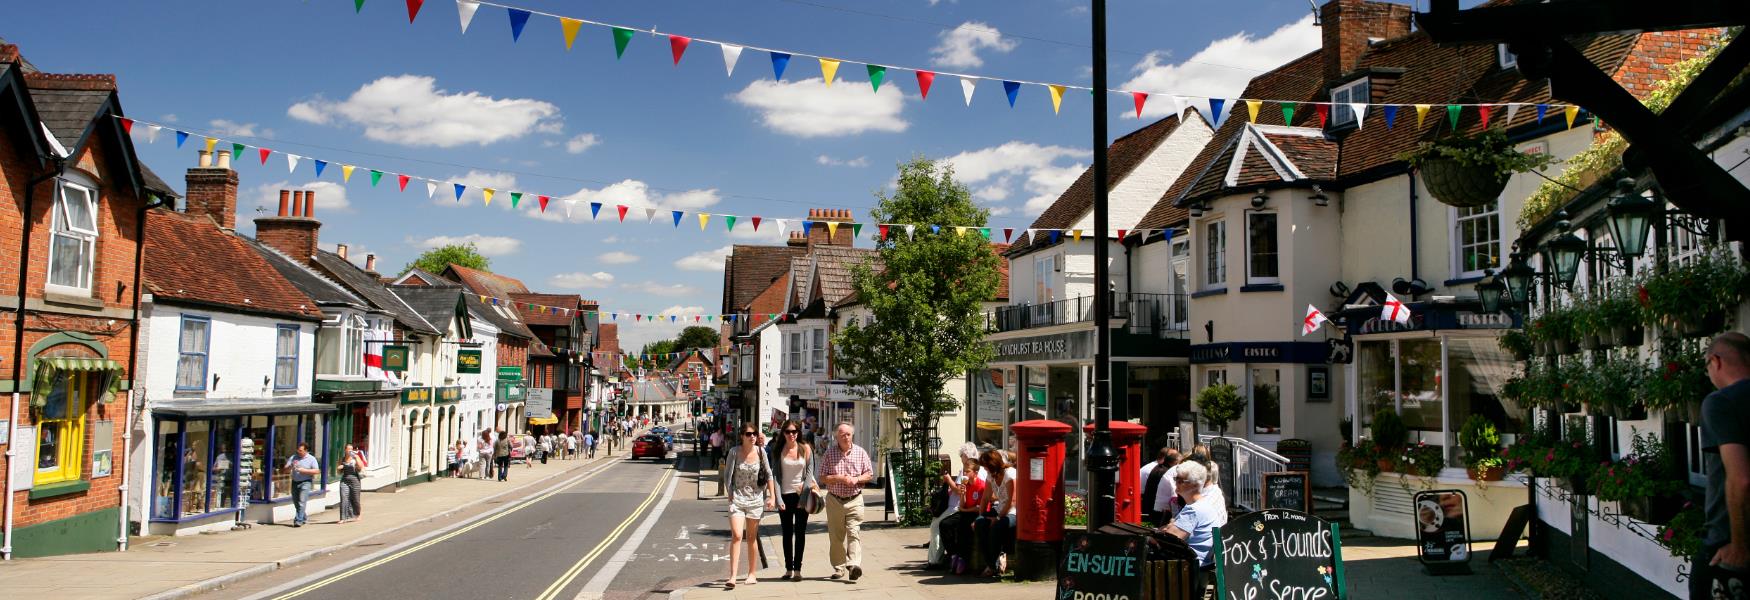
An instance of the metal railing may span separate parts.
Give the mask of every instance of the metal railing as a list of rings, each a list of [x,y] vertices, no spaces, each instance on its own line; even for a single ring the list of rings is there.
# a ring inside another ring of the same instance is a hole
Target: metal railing
[[[1111,304],[1110,319],[1123,321],[1128,333],[1161,335],[1180,334],[1188,330],[1187,303],[1185,294],[1115,293],[1108,294]],[[1091,321],[1094,316],[1095,300],[1094,296],[1082,296],[1063,300],[1033,304],[1018,304],[998,308],[986,314],[988,329],[993,332],[1006,332]]]
[[[1231,461],[1225,461],[1220,457],[1214,457],[1217,463],[1230,470],[1230,473],[1218,473],[1229,505],[1255,511],[1264,506],[1264,495],[1263,474],[1288,471],[1289,459],[1244,438],[1209,435],[1198,435],[1199,442],[1207,444],[1218,437],[1232,444],[1233,454]]]

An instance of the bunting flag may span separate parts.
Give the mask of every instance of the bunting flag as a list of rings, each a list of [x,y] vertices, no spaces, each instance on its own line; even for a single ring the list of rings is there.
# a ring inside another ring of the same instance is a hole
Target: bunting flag
[[[1423,128],[1426,115],[1432,106],[1425,104],[1416,104],[1415,108],[1417,115],[1417,129]]]
[[[540,212],[544,213],[550,201],[550,197],[545,195],[537,195],[537,198]]]
[[[491,201],[496,190],[492,188],[482,188],[482,192],[485,206],[490,206]]]
[[[508,7],[507,11],[514,43],[520,40],[520,36],[528,20],[531,15],[530,11]]]
[[[916,72],[916,77],[919,85],[920,93],[920,97],[926,100],[932,83],[935,76],[935,72],[920,70]]]
[[[180,148],[188,138],[189,134],[180,130],[175,132],[176,134],[176,147]]]
[[[1329,113],[1329,104],[1319,103],[1315,105],[1315,113],[1317,117],[1318,125],[1321,129],[1325,127]]]
[[[1011,109],[1015,106],[1016,100],[1020,86],[1018,82],[1005,80],[1002,84]]]
[[[408,14],[408,19],[409,25],[413,23],[425,0],[406,0],[406,6]]]
[[[674,66],[677,66],[691,41],[691,38],[677,35],[670,35],[669,40],[672,58]]]
[[[617,210],[620,223],[624,223],[629,207],[625,205],[617,205]]]
[[[820,58],[818,60],[826,87],[830,87],[835,77],[838,68],[840,64],[839,60]]]
[[[460,201],[465,191],[466,187],[464,184],[456,183],[453,184],[456,201]]]
[[[706,229],[710,215],[710,213],[699,213],[698,218],[700,226],[700,230],[703,231]]]
[[[782,76],[791,57],[791,54],[773,51],[769,53],[774,73],[774,80],[782,80]]]
[[[1296,107],[1295,103],[1291,102],[1284,102],[1280,107],[1284,122],[1284,125],[1293,126],[1293,117]]]
[[[915,225],[907,224],[903,226],[905,228],[908,240],[915,239]]]
[[[378,170],[373,169],[370,171],[371,175],[371,186],[376,188],[381,178],[382,172]]]
[[[362,7],[366,0],[355,0],[355,14],[362,12]]]
[[[328,163],[324,160],[317,159],[313,161],[316,175],[319,179],[321,177]]]
[[[1536,107],[1536,121],[1540,126],[1546,116],[1548,105],[1544,104],[1538,104]]]
[[[162,129],[160,126],[152,125],[147,128],[146,137],[149,144],[155,144],[156,140]]]
[[[513,210],[519,206],[521,197],[523,196],[523,192],[517,192],[514,191],[510,193],[511,196]]]
[[[1491,107],[1485,105],[1479,107],[1479,115],[1482,125],[1485,129],[1489,127],[1491,111]]]
[[[1457,105],[1455,104],[1446,106],[1447,115],[1450,126],[1455,130],[1458,128],[1458,123],[1461,116],[1462,109],[1462,105]]]
[[[852,233],[853,238],[860,237],[860,231],[862,227],[862,223],[851,223]]]
[[[118,118],[125,132],[131,134],[132,127],[135,122],[131,119],[123,117]]]
[[[592,202],[589,204],[591,213],[591,219],[596,220],[599,215],[599,211],[602,207],[602,203],[598,202]]]
[[[989,242],[991,238],[991,229],[988,227],[980,227],[979,230],[980,234],[985,241]]]
[[[1065,88],[1060,85],[1049,85],[1048,89],[1050,93],[1054,114],[1058,114],[1060,110],[1063,93]]]
[[[1004,238],[1004,243],[1011,243],[1013,234],[1013,228],[1003,228]]]
[[[654,218],[658,211],[658,209],[654,208],[648,208],[648,206],[645,210],[646,218],[646,223],[654,223]]]
[[[1081,229],[1072,229],[1072,236],[1074,241],[1079,243],[1081,241],[1082,233],[1083,233]]]
[[[350,177],[354,171],[355,167],[351,165],[344,165],[344,163],[342,167],[343,179],[343,183],[349,183]]]
[[[884,224],[877,224],[878,233],[877,234],[877,241],[885,241],[889,232],[889,226]]]
[[[1148,94],[1144,92],[1133,92],[1131,93],[1135,110],[1135,114],[1138,119],[1140,119],[1148,96]]]
[[[1508,104],[1506,107],[1506,113],[1504,123],[1505,126],[1511,126],[1512,121],[1515,119],[1519,106],[1518,104]]]
[[[287,153],[286,156],[288,164],[288,172],[295,172],[300,156],[293,154]]]
[[[462,33],[465,34],[479,6],[479,3],[471,0],[457,0],[458,10],[460,21],[460,28]]]
[[[404,192],[407,185],[410,179],[409,175],[401,174],[397,174],[399,191]]]
[[[962,77],[960,81],[966,105],[970,106],[974,91],[974,81],[968,78]]]
[[[631,40],[634,34],[633,30],[621,27],[612,27],[612,35],[617,59],[622,57],[627,46]]]
[[[835,221],[827,221],[826,224],[829,232],[828,239],[830,240],[836,238],[836,233],[839,223]]]
[[[1564,108],[1564,113],[1568,128],[1572,129],[1579,111],[1579,107],[1571,105]]]
[[[232,155],[236,161],[240,163],[244,148],[244,144],[238,143],[232,143]]]
[[[205,147],[206,151],[210,154],[212,153],[216,144],[218,140],[212,137],[205,137]]]
[[[1349,103],[1349,107],[1353,113],[1358,130],[1362,128],[1365,120],[1367,105],[1366,103]]]
[[[1382,108],[1387,128],[1390,129],[1394,126],[1398,108],[1396,105],[1386,105]]]
[[[259,153],[259,161],[261,165],[265,165],[268,158],[271,153],[271,150],[267,148],[259,148],[258,155]]]
[[[732,232],[737,219],[737,217],[733,215],[724,215],[724,219],[726,223],[726,231]]]
[[[726,76],[732,76],[734,68],[737,62],[743,48],[740,46],[728,44],[720,44],[721,48],[726,70]]]
[[[811,230],[814,223],[813,221],[804,220],[802,221],[803,229],[803,236],[806,237],[811,235]]]
[[[571,50],[580,28],[582,24],[580,20],[563,17],[559,19],[562,30],[563,37],[567,51]]]
[[[1246,100],[1245,102],[1248,114],[1248,123],[1256,123],[1258,113],[1263,102],[1255,100]]]
[[[753,229],[757,232],[762,221],[762,218],[758,216],[752,216],[750,219]]]
[[[428,199],[434,198],[435,192],[437,188],[437,182],[433,181],[427,181],[426,185],[428,192]]]
[[[872,91],[878,93],[880,85],[884,79],[886,71],[886,67],[877,65],[870,64],[865,67],[872,87]]]
[[[1214,126],[1219,126],[1221,120],[1222,110],[1225,104],[1225,100],[1217,98],[1209,98],[1208,102],[1210,109],[1210,117]]]
[[[1050,244],[1054,244],[1058,243],[1061,237],[1061,230],[1050,230],[1049,235]]]
[[[676,210],[672,212],[673,220],[673,226],[677,228],[683,216],[683,211]]]

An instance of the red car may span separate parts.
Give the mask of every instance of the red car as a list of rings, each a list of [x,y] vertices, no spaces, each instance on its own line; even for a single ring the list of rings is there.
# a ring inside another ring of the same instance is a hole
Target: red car
[[[652,434],[647,434],[636,439],[632,446],[632,459],[645,458],[666,459],[668,451],[667,445],[661,436]]]

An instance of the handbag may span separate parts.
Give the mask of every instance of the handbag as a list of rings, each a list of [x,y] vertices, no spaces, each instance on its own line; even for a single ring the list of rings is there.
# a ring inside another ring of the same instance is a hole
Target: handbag
[[[823,492],[818,489],[806,491],[803,500],[803,507],[809,515],[819,514],[825,508],[825,501],[822,496]]]
[[[764,491],[769,484],[769,470],[766,464],[766,457],[764,449],[758,450],[760,457],[760,464],[761,468],[758,475],[757,482],[758,486]]]

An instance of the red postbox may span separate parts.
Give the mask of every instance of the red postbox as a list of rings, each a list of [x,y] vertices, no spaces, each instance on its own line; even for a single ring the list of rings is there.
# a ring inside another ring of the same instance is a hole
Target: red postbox
[[[1029,420],[1013,424],[1010,429],[1016,437],[1018,446],[1015,489],[1017,540],[1031,542],[1058,542],[1063,539],[1064,495],[1062,480],[1065,447],[1064,438],[1073,430],[1068,424],[1051,420]]]
[[[1116,488],[1116,520],[1139,525],[1144,511],[1141,506],[1141,490],[1144,483],[1141,479],[1140,472],[1143,459],[1141,443],[1148,431],[1146,426],[1124,421],[1111,421],[1110,426],[1114,449],[1121,458]],[[1091,437],[1094,430],[1094,424],[1084,425],[1084,432]]]

